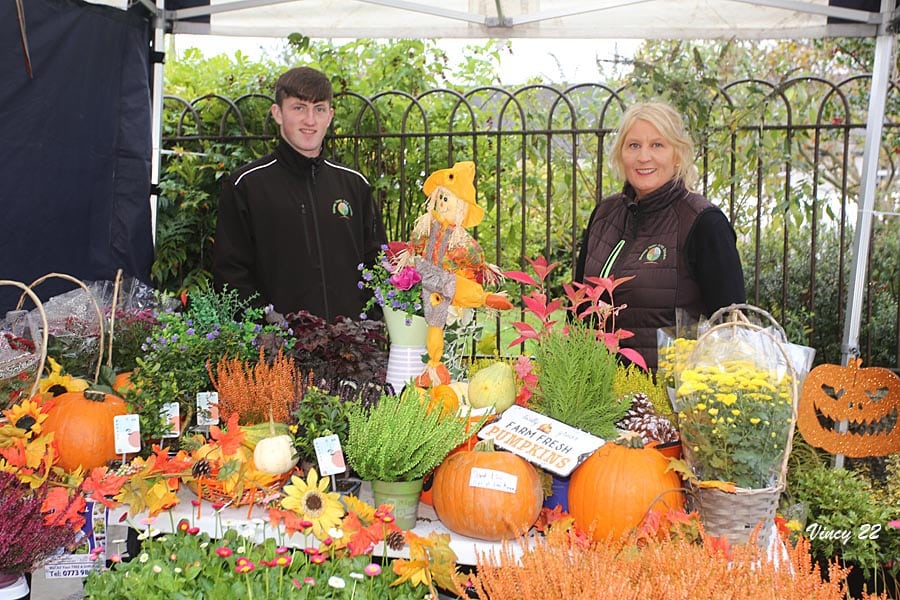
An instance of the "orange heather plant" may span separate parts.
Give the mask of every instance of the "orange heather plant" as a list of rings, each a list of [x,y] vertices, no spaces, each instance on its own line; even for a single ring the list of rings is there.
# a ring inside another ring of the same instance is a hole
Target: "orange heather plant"
[[[237,413],[241,424],[247,425],[268,421],[270,413],[276,422],[289,423],[291,416],[291,408],[296,398],[301,395],[302,382],[294,362],[290,357],[286,357],[280,348],[269,364],[264,355],[264,350],[260,348],[258,361],[252,364],[242,360],[224,357],[218,361],[216,369],[217,377],[213,375],[211,365],[207,365],[210,379],[219,395],[219,410],[222,419],[227,420],[232,413]]]
[[[467,590],[474,592],[479,599],[498,598],[527,598],[531,600],[585,600],[599,598],[672,600],[690,598],[744,599],[751,596],[760,600],[844,600],[847,596],[845,581],[849,571],[834,563],[829,567],[828,580],[824,581],[817,564],[811,560],[808,540],[800,539],[795,546],[787,542],[778,560],[770,560],[765,551],[753,541],[745,545],[729,547],[718,539],[701,533],[701,544],[677,537],[668,540],[654,537],[646,538],[640,547],[625,538],[597,543],[587,543],[570,528],[551,527],[545,538],[519,540],[518,544],[504,541],[501,551],[478,553],[477,573],[465,581],[454,578],[456,592],[464,596]],[[887,598],[879,595],[864,594],[865,599]]]

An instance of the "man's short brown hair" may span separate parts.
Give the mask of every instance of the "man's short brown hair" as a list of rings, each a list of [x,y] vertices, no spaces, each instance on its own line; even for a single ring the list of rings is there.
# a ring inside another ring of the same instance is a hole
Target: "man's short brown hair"
[[[333,98],[333,90],[330,80],[321,72],[310,67],[294,67],[282,74],[276,82],[275,91],[275,102],[280,106],[285,98],[293,97],[306,101],[315,103],[324,101],[330,104]]]

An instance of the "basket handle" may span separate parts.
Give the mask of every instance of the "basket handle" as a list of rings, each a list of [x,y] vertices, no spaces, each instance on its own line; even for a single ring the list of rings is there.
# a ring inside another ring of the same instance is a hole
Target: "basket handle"
[[[36,373],[36,379],[30,391],[29,397],[36,395],[38,391],[45,364],[49,339],[48,324],[42,302],[40,300],[30,287],[20,282],[12,280],[0,280],[0,286],[8,285],[17,287],[23,290],[23,296],[28,295],[35,305],[42,319],[41,347],[39,364]]]
[[[104,354],[104,320],[100,307],[87,285],[81,280],[70,275],[55,272],[49,273],[33,281],[27,288],[33,288],[48,279],[54,277],[63,279],[77,284],[86,292],[88,297],[93,305],[98,318],[99,333],[98,346],[98,358],[94,376],[94,384],[98,383]],[[20,297],[16,309],[20,309],[23,305],[25,294],[23,293]],[[45,333],[48,327],[45,314],[44,313]]]
[[[114,326],[120,291],[121,291],[123,271],[120,267],[117,271],[114,283],[114,287],[109,322],[107,361],[107,368],[113,369],[113,348]],[[101,355],[102,357],[102,348]]]
[[[764,317],[779,335],[783,341],[787,342],[787,336],[781,324],[768,312],[763,309],[753,305],[744,303],[738,303],[723,307],[713,313],[707,321],[711,325],[721,318],[728,317],[730,321],[741,321],[745,323],[751,323],[745,313],[755,313]]]

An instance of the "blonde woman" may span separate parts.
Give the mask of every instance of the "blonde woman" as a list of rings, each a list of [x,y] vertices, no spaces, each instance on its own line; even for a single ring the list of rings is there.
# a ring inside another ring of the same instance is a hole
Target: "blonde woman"
[[[622,341],[622,346],[633,348],[643,355],[651,371],[657,367],[657,328],[676,325],[676,309],[681,309],[693,320],[708,316],[721,307],[746,301],[743,274],[734,231],[725,214],[717,207],[692,189],[698,178],[692,141],[684,127],[681,115],[668,104],[654,102],[632,105],[624,114],[612,150],[611,162],[614,173],[626,182],[622,191],[600,201],[594,209],[584,234],[576,268],[576,281],[583,281],[585,277],[636,276],[616,289],[614,300],[616,305],[628,305],[616,318],[616,327],[630,331],[635,335]]]

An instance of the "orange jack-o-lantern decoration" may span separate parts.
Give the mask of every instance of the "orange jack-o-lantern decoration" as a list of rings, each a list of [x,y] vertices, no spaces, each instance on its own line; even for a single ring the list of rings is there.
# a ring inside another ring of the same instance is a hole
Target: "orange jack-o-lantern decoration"
[[[805,380],[798,409],[797,427],[807,442],[830,453],[855,457],[882,456],[900,451],[900,424],[897,419],[900,405],[900,378],[888,369],[877,367],[860,368],[861,359],[851,359],[846,367],[827,364],[814,368]]]

